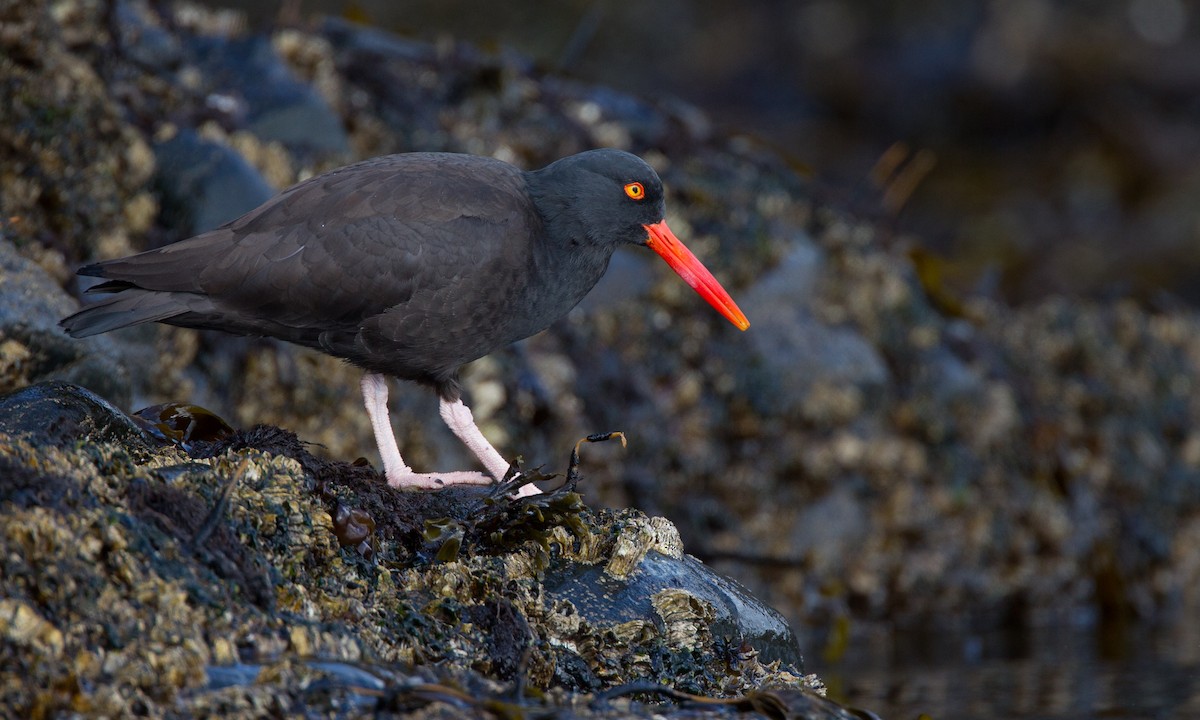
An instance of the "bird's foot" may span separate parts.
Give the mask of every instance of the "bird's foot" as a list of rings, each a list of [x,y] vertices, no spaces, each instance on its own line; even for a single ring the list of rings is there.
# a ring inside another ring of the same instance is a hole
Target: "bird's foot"
[[[541,494],[542,491],[535,485],[530,483],[519,488],[513,495],[515,497],[526,497]]]
[[[497,481],[489,475],[472,471],[457,471],[438,473],[416,473],[406,468],[406,472],[390,472],[386,474],[389,486],[400,489],[423,490],[437,490],[456,485],[466,485],[479,486],[496,485]],[[512,497],[524,497],[538,494],[542,492],[534,485],[530,483],[522,486],[512,493]]]
[[[495,484],[495,480],[490,476],[482,473],[470,471],[458,471],[439,473],[423,473],[390,471],[386,473],[388,483],[391,487],[407,489],[428,490],[435,490],[454,485],[473,485],[478,486]]]

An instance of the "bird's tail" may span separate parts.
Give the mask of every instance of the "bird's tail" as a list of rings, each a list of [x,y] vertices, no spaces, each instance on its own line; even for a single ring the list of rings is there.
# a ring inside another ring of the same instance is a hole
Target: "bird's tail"
[[[94,304],[90,305],[60,321],[60,325],[72,337],[81,338],[147,322],[164,321],[191,311],[189,300],[192,293],[163,292],[147,290],[117,281],[101,284],[88,292],[109,292],[117,294]]]

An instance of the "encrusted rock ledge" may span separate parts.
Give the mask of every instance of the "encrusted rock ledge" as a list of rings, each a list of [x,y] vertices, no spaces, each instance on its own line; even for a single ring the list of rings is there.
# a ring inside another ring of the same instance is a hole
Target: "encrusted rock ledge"
[[[477,490],[407,493],[388,489],[370,467],[317,459],[289,432],[266,426],[213,439],[190,437],[187,450],[143,430],[146,421],[128,417],[88,391],[65,382],[40,383],[0,398],[0,536],[3,540],[0,599],[0,704],[30,718],[71,712],[110,716],[215,713],[225,716],[389,710],[426,716],[489,716],[502,704],[517,716],[554,710],[573,717],[715,713],[772,708],[802,717],[854,717],[821,697],[817,679],[803,676],[797,641],[781,616],[686,554],[671,523],[633,511],[591,511],[569,486],[531,499],[513,500]]]

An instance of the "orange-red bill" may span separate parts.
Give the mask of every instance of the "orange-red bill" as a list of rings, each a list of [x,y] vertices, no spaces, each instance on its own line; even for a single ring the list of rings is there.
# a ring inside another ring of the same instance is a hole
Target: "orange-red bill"
[[[698,259],[683,244],[674,234],[664,220],[657,223],[644,225],[648,233],[647,245],[661,256],[673,270],[713,307],[741,330],[746,330],[751,324],[726,291]]]

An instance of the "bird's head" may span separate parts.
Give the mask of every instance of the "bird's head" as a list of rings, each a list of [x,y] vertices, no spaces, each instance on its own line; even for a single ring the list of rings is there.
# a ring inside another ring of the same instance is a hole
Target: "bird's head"
[[[749,322],[723,287],[666,225],[663,184],[656,171],[636,155],[613,149],[600,149],[581,153],[561,159],[534,173],[533,194],[538,208],[550,224],[572,229],[563,234],[574,242],[601,248],[610,253],[615,246],[627,243],[647,246],[661,256],[674,271],[721,314],[742,330],[749,328]]]

